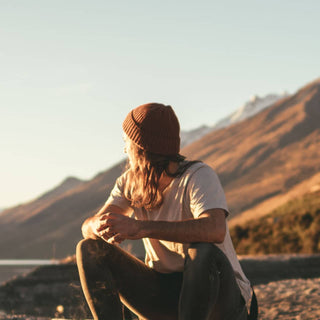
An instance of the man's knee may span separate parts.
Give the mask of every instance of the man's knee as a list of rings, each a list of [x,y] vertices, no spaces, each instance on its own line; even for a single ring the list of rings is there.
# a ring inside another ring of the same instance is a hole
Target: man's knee
[[[107,243],[104,241],[100,239],[95,240],[93,239],[82,239],[77,245],[76,252],[76,256],[77,260],[81,260],[84,258],[96,259],[97,260],[102,257],[107,255],[109,250],[108,250],[112,245]]]
[[[77,244],[76,251],[76,255],[85,254],[95,251],[96,251],[97,245],[96,240],[90,239],[83,239]]]
[[[222,251],[215,245],[211,243],[192,243],[189,248],[188,251],[188,255],[187,259],[188,259],[194,262],[198,262],[199,264],[216,262],[218,263],[222,260],[227,259],[224,255]]]
[[[211,243],[202,243],[198,242],[200,243],[192,243],[189,248],[188,251],[188,255],[193,259],[198,258],[196,259],[208,257],[216,254],[218,248],[214,245]]]

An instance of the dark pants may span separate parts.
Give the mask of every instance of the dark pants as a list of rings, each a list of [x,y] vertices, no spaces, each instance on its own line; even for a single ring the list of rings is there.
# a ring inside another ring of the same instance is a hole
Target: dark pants
[[[122,303],[139,316],[140,319],[161,320],[208,320],[212,319],[221,320],[247,320],[247,311],[231,266],[223,252],[214,245],[207,243],[193,243],[188,251],[183,272],[164,274],[151,269],[142,262],[117,246],[109,244],[101,240],[86,239],[78,243],[77,250],[77,262],[82,288],[94,319],[107,320],[123,320]]]

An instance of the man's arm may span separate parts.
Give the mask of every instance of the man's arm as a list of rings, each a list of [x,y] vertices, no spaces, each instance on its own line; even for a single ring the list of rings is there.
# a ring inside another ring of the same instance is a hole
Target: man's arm
[[[151,238],[164,240],[183,243],[200,242],[208,242],[221,243],[224,239],[226,231],[226,226],[225,211],[222,209],[210,209],[201,214],[199,218],[180,221],[157,221],[135,220],[116,213],[107,213],[105,216],[105,229],[98,234],[103,238],[113,233],[116,234],[110,238],[110,242],[117,242],[118,239],[132,239]]]
[[[98,213],[93,216],[86,219],[82,225],[82,234],[85,239],[89,238],[93,239],[97,239],[101,237],[100,236],[99,232],[100,232],[105,229],[103,228],[105,219],[105,214],[109,212],[111,212],[122,215],[125,215],[126,212],[124,210],[117,206],[108,204],[105,204],[98,212]],[[106,232],[105,235],[107,236]]]

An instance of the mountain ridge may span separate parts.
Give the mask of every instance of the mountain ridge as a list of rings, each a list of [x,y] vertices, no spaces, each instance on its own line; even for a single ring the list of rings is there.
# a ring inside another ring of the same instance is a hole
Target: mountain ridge
[[[204,125],[188,131],[182,130],[181,133],[181,148],[185,147],[190,144],[200,139],[204,136],[210,132],[224,128],[244,120],[255,115],[276,102],[288,96],[286,92],[282,94],[269,94],[260,98],[258,95],[256,95],[250,98],[250,100],[245,103],[239,108],[234,111],[230,114],[218,121],[212,126]]]
[[[255,95],[251,97],[249,101],[248,101],[239,108],[233,112],[229,115],[223,118],[217,122],[215,124],[212,128],[215,130],[223,128],[246,119],[258,113],[264,109],[272,105],[278,101],[287,97],[289,93],[285,93],[281,94],[269,94],[262,97]]]
[[[265,171],[257,172],[256,167],[262,168],[271,159],[274,164],[280,165],[279,161],[285,164],[287,160],[284,154],[279,152],[285,148],[291,148],[290,152],[294,152],[291,147],[308,136],[310,148],[313,143],[318,144],[319,136],[319,111],[320,79],[306,86],[293,95],[277,102],[269,108],[262,111],[253,117],[232,125],[226,129],[222,129],[209,133],[195,144],[188,146],[184,149],[184,154],[203,160],[216,169],[224,186],[227,195],[228,201],[232,203],[232,210],[237,213],[242,210],[248,209],[242,204],[240,199],[236,199],[237,187],[241,187],[241,182],[250,183],[252,187],[252,191],[256,192],[252,180],[261,180],[261,176],[264,175],[265,180],[274,179],[274,182],[281,179],[278,172],[270,177],[265,175]],[[290,180],[286,181],[287,185],[269,190],[264,189],[260,196],[256,198],[256,202],[262,202],[263,196],[267,198],[282,192],[281,187],[288,188],[296,183],[293,175]],[[295,157],[300,157],[300,161],[305,177],[316,171],[308,165],[304,166],[300,155],[295,153]],[[317,151],[312,148],[309,158],[313,160],[314,166],[318,167],[316,159]],[[273,170],[278,167],[274,165],[267,169]],[[245,176],[250,173],[252,182]],[[294,168],[300,172],[297,176],[298,181],[301,170]]]

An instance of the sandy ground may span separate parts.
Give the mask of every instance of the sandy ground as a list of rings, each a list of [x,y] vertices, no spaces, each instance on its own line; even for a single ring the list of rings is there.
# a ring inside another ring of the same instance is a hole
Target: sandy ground
[[[272,282],[255,286],[255,290],[259,304],[259,320],[320,320],[320,278],[316,278],[314,279],[298,279],[284,280]],[[41,318],[22,316],[11,316],[3,314],[0,310],[0,319],[39,320],[49,320],[49,318]]]
[[[303,320],[320,320],[320,278],[315,279],[302,279],[284,280],[256,286],[255,290],[259,303],[259,319],[264,320],[290,319]]]

